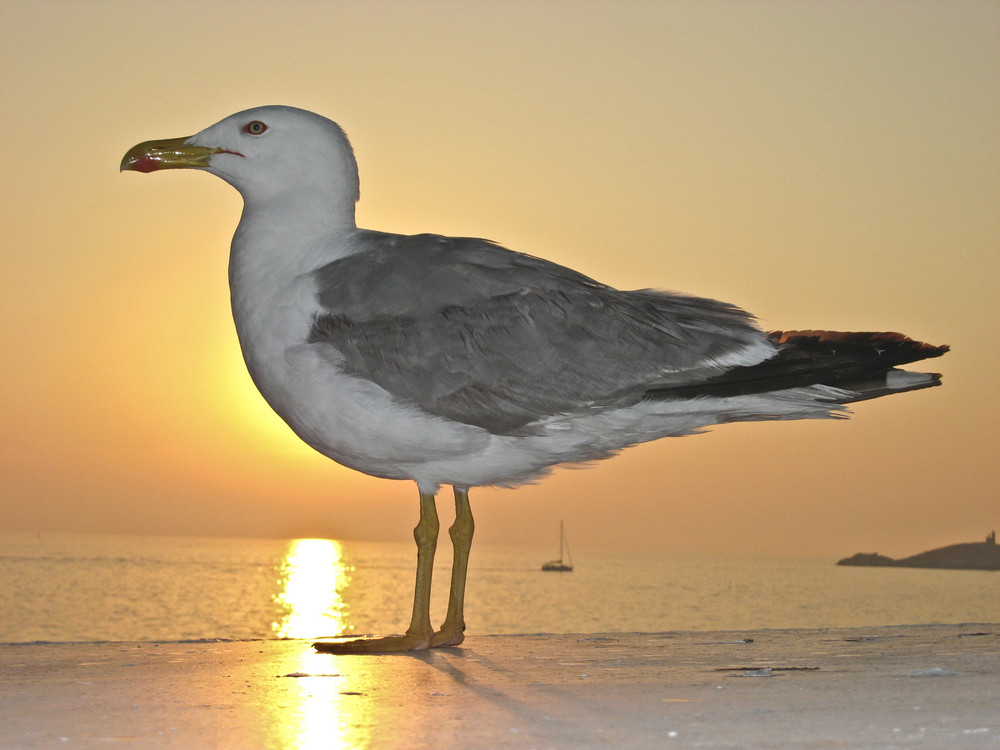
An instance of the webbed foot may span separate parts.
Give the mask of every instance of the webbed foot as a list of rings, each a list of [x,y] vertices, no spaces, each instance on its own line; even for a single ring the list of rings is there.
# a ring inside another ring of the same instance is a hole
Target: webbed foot
[[[431,648],[458,646],[464,641],[464,633],[465,627],[463,623],[458,626],[453,626],[446,622],[441,629],[435,632],[432,637],[430,644]]]
[[[400,653],[426,650],[431,646],[432,640],[426,636],[409,634],[404,635],[344,640],[320,641],[313,644],[315,650],[322,653],[339,654],[369,654]]]

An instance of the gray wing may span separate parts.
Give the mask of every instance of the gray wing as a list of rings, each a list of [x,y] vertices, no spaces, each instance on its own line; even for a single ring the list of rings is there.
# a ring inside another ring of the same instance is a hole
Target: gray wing
[[[555,415],[638,402],[649,389],[697,382],[728,368],[720,363],[764,338],[749,315],[736,307],[718,301],[646,290],[623,292],[598,283],[570,269],[481,240],[430,235],[405,236],[366,232],[358,236],[358,252],[315,271],[323,313],[315,318],[310,341],[334,346],[343,356],[345,370],[378,383],[397,398],[412,403],[429,413],[485,428],[496,434],[519,434],[527,424]]]

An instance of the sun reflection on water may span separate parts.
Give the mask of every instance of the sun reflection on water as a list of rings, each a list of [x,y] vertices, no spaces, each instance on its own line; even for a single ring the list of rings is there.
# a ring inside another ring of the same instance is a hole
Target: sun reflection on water
[[[298,661],[299,670],[294,675],[290,691],[277,696],[282,705],[275,707],[276,715],[281,717],[274,727],[281,740],[279,746],[285,750],[350,750],[366,746],[369,733],[368,708],[352,680],[341,673],[338,659],[309,650],[303,651]],[[366,691],[368,686],[363,685],[362,689]]]
[[[353,568],[344,562],[342,545],[337,541],[321,539],[297,539],[290,543],[280,568],[279,591],[274,597],[279,617],[272,625],[272,629],[279,638],[310,638],[339,635],[353,629],[347,618],[348,611],[342,594],[350,581],[350,574]]]
[[[275,693],[272,707],[278,719],[271,728],[280,736],[280,747],[290,750],[344,750],[368,745],[370,729],[370,708],[365,697],[371,692],[371,686],[358,674],[346,675],[341,671],[339,658],[317,653],[307,646],[301,653],[296,670],[284,678],[294,680],[293,684],[280,683],[284,689]],[[318,539],[298,539],[290,542],[280,566],[279,591],[274,598],[278,616],[271,626],[276,636],[291,639],[335,636],[352,630],[343,593],[350,582],[353,568],[344,561],[343,547],[338,541]]]

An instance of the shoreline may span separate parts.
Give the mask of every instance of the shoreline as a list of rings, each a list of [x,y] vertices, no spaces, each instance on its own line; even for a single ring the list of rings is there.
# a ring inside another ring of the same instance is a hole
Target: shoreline
[[[462,647],[388,656],[333,656],[315,653],[305,640],[2,644],[0,652],[0,748],[93,747],[124,743],[143,748],[477,747],[624,748],[684,747],[797,748],[814,744],[852,748],[885,748],[919,744],[931,747],[997,747],[1000,743],[1000,623],[815,629],[540,635],[471,636]]]
[[[835,564],[839,566],[920,568],[950,570],[1000,571],[1000,548],[996,543],[996,531],[991,531],[983,542],[959,543],[937,548],[903,558],[895,559],[876,553],[856,553],[850,557],[841,559]]]

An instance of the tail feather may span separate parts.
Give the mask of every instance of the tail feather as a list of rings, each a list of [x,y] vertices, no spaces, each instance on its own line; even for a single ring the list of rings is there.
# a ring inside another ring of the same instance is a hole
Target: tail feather
[[[897,366],[943,355],[949,350],[949,346],[936,346],[913,340],[899,333],[812,331],[775,331],[766,334],[779,351],[775,357],[755,365],[733,368],[700,384],[651,389],[645,396],[651,399],[664,399],[744,395],[819,385],[832,387],[849,392],[847,398],[836,402],[847,403],[940,385],[942,376],[931,373],[919,373],[896,369]]]

